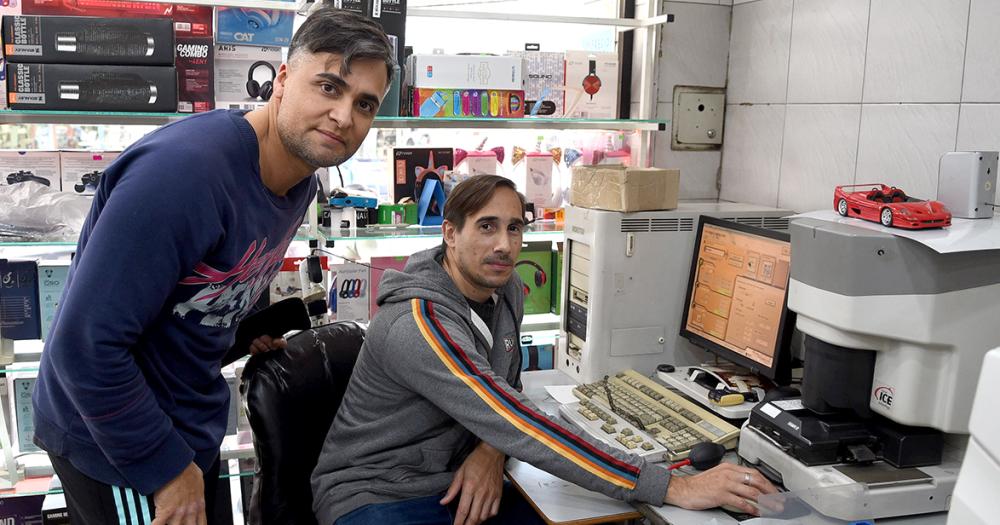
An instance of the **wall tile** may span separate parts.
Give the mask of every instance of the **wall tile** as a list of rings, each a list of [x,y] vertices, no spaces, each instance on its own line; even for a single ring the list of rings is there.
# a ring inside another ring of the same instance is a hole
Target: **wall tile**
[[[720,199],[771,206],[777,205],[778,182],[781,156],[781,143],[785,109],[785,105],[759,105],[755,106],[727,105],[723,153],[722,160],[722,183]]]
[[[990,151],[1000,151],[1000,104],[962,104],[961,109],[956,150],[963,151],[985,150]]]
[[[997,30],[1000,25],[1000,3],[996,0],[972,0],[970,10],[968,34],[968,43],[966,49],[965,72],[962,98],[963,102],[1000,102],[1000,53],[998,53]]]
[[[861,103],[869,5],[869,0],[795,0],[791,38],[788,92],[788,103]]]
[[[780,176],[778,206],[802,212],[830,208],[834,186],[853,183],[857,152],[861,109],[860,105],[789,105],[786,110]]]
[[[732,9],[728,7],[666,2],[662,13],[675,14],[675,22],[665,25],[662,40],[662,57],[658,65],[658,101],[663,102],[672,102],[674,85],[693,85],[717,87],[725,87],[729,55],[729,32]]]
[[[761,0],[752,3],[735,5],[733,11],[728,84],[729,88],[728,103],[784,103],[786,98],[789,49],[791,33],[792,0]]]

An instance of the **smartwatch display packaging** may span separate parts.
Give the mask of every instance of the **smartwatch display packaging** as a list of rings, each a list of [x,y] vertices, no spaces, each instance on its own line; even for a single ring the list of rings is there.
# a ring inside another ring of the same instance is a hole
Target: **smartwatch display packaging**
[[[409,56],[407,60],[405,85],[415,88],[455,89],[473,88],[503,90],[524,90],[524,61],[521,57],[511,56],[418,54]]]
[[[50,64],[19,64],[7,64],[8,105],[13,109],[46,110],[174,112],[177,106],[176,69],[171,66],[117,66]]]
[[[99,182],[104,170],[119,156],[121,152],[106,152],[84,151],[61,151],[60,156],[63,191],[83,195],[93,195],[96,191]]]
[[[263,106],[267,103],[258,97],[252,97],[247,90],[247,83],[251,78],[261,85],[274,79],[269,68],[261,66],[255,67],[251,74],[251,66],[261,61],[270,63],[276,73],[282,62],[282,51],[281,47],[265,46],[247,46],[227,44],[215,44],[215,108],[252,110]]]
[[[510,90],[409,88],[408,93],[408,105],[411,109],[411,116],[420,117],[480,118],[521,118],[525,116],[524,90]]]
[[[560,52],[522,51],[508,51],[509,55],[524,58],[525,96],[525,114],[543,117],[561,117],[564,111],[563,100],[564,95],[563,88],[565,84],[565,54]],[[531,111],[539,102],[537,113]]]
[[[431,178],[444,181],[444,171],[450,171],[454,169],[454,153],[452,148],[393,148],[393,202],[397,203],[404,198],[409,198],[418,203],[424,179]]]
[[[58,151],[30,150],[26,151],[10,150],[0,150],[0,185],[5,185],[21,183],[28,184],[43,184],[57,191],[61,190],[60,171],[60,156]]]
[[[183,37],[177,36],[175,48],[175,62],[177,70],[178,98],[177,111],[181,113],[196,113],[209,111],[215,108],[214,62],[215,48],[211,37]]]
[[[40,317],[38,301],[38,276],[37,263],[33,261],[16,261],[4,259],[0,259],[0,311],[2,315],[0,319],[0,333],[4,339],[19,340],[36,340],[41,338],[40,327]]]
[[[334,274],[333,285],[330,292],[336,299],[336,321],[366,321],[370,320],[369,305],[369,299],[371,292],[369,267],[351,262],[339,265],[333,265],[331,269]]]
[[[566,118],[603,119],[617,119],[619,74],[619,60],[616,53],[595,53],[584,51],[565,51],[565,81],[566,89],[563,102]]]
[[[2,35],[4,56],[9,63],[89,64],[114,65],[174,65],[174,33],[172,20],[168,18],[111,18],[64,16],[36,16],[23,15],[2,17]]]
[[[38,263],[39,302],[40,312],[40,322],[42,339],[46,340],[65,285],[69,267],[69,260],[64,261],[42,261]]]
[[[289,46],[293,32],[294,11],[247,8],[225,7],[217,7],[216,12],[216,42],[220,44],[228,44],[266,46]]]

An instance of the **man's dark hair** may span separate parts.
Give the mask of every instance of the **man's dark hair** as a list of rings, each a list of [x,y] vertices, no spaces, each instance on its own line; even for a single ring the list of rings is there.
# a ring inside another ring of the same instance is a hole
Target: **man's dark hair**
[[[350,73],[350,65],[356,58],[378,59],[385,62],[387,74],[387,86],[391,83],[393,76],[393,69],[396,64],[394,51],[389,39],[379,24],[357,13],[336,8],[331,4],[324,4],[309,15],[293,36],[289,47],[288,58],[289,63],[300,53],[319,53],[324,52],[340,55],[342,61],[341,75],[345,76]]]
[[[517,194],[521,208],[521,218],[526,221],[526,201],[524,196],[518,191],[514,182],[502,176],[490,175],[477,175],[464,180],[454,187],[446,199],[442,218],[455,225],[456,229],[461,231],[467,219],[486,206],[493,197],[498,188],[505,187],[511,189]]]

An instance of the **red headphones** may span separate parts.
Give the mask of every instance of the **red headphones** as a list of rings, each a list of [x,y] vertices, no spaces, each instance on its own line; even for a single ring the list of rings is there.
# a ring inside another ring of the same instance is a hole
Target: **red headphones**
[[[545,270],[537,262],[529,260],[521,260],[516,263],[515,267],[522,265],[527,265],[535,268],[534,277],[534,283],[536,287],[540,287],[546,284],[547,280],[547,276]],[[526,296],[530,293],[530,289],[528,285],[524,283],[524,292]]]
[[[591,100],[593,100],[593,96],[601,90],[602,82],[596,73],[596,60],[589,60],[589,74],[583,79],[582,84],[584,91],[589,95]]]

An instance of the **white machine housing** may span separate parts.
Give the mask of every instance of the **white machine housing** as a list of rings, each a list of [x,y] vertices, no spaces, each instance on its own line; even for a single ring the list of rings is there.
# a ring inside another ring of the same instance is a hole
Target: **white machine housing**
[[[787,230],[790,211],[754,205],[720,202],[703,203],[681,202],[676,210],[626,213],[570,206],[566,208],[564,272],[561,287],[560,345],[556,361],[557,368],[579,382],[594,382],[611,373],[630,368],[647,375],[652,374],[657,364],[692,365],[704,361],[707,353],[679,335],[699,216],[706,215],[745,224],[777,230]]]
[[[995,379],[1000,376],[1000,347],[988,353],[984,361],[970,421],[971,435],[953,496],[948,519],[948,525],[986,525],[997,522],[997,496],[1000,492],[1000,418],[996,417],[995,401],[1000,395],[1000,384]]]
[[[953,217],[974,219],[979,218],[993,218],[994,210],[991,203],[995,203],[998,162],[998,151],[974,151],[972,152],[947,152],[940,158],[937,200],[945,205],[951,212]]]

